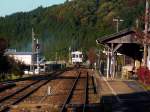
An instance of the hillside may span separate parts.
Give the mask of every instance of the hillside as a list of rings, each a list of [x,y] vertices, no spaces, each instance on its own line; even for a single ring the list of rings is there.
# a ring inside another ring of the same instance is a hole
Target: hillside
[[[73,49],[81,49],[85,51],[89,48],[96,46],[95,40],[99,37],[108,34],[110,34],[116,31],[114,22],[112,21],[114,17],[121,17],[124,21],[121,25],[120,30],[128,27],[135,26],[135,22],[137,18],[141,20],[140,25],[142,28],[143,24],[142,15],[144,15],[144,5],[145,5],[144,1],[138,0],[73,0],[73,1],[58,5],[51,6],[46,8],[40,7],[30,12],[21,12],[17,13],[4,17],[0,17],[0,37],[8,39],[10,44],[10,48],[15,48],[22,51],[31,51],[31,31],[32,27],[34,28],[36,35],[41,41],[42,45],[43,52],[47,58],[54,58],[57,51],[59,56],[63,54],[62,58],[63,57],[67,57],[69,45]]]

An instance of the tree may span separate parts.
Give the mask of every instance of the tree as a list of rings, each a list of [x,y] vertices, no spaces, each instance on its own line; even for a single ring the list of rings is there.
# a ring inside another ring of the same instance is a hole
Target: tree
[[[8,41],[7,43],[6,39],[2,38],[0,38],[0,55],[2,56],[4,54],[5,50],[8,46]]]
[[[88,59],[90,62],[90,67],[93,67],[93,65],[96,61],[96,53],[94,48],[90,48],[88,52]]]
[[[6,56],[4,56],[4,53],[7,47],[8,47],[8,43],[4,38],[0,38],[0,73],[7,72],[9,67],[8,61]]]
[[[7,43],[6,39],[2,38],[0,38],[0,76],[3,80],[7,77],[9,76],[5,75],[8,73],[16,75],[18,75],[22,76],[23,72],[22,72],[24,65],[23,63],[19,62],[17,62],[12,58],[5,55],[4,54],[6,50],[8,47],[8,41]]]

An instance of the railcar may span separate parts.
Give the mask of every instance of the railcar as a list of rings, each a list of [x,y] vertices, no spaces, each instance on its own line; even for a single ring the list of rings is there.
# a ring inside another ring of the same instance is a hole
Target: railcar
[[[82,64],[83,60],[83,53],[80,51],[75,51],[71,53],[72,57],[72,64],[74,64],[76,66],[80,66]]]

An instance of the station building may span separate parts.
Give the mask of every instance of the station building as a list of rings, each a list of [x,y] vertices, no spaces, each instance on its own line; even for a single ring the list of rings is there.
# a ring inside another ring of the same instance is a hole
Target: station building
[[[118,66],[117,57],[117,53],[121,53],[125,58],[123,59],[124,61],[124,63],[122,63],[122,71],[125,67],[127,69],[125,74],[127,74],[131,72],[133,72],[134,67],[139,68],[139,66],[142,66],[143,58],[143,45],[141,41],[138,36],[139,36],[137,30],[133,28],[127,28],[129,29],[125,29],[113,34],[104,36],[105,37],[100,37],[96,40],[97,44],[103,45],[105,50],[107,51],[106,56],[107,57],[106,62],[107,65],[106,70],[107,77],[113,77],[113,78],[118,75],[116,66]],[[150,70],[150,46],[148,49],[148,54],[147,58],[148,58],[147,62],[147,66]],[[122,77],[124,73],[125,72],[123,72]]]

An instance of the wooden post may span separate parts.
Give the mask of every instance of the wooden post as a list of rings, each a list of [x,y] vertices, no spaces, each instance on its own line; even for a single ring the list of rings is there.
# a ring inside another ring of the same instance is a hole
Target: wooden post
[[[114,44],[112,42],[111,47],[111,76],[112,80],[114,77],[115,71],[114,73],[115,69],[115,63],[114,50]]]
[[[111,48],[110,61],[110,75],[112,79],[112,66],[113,62],[112,51],[112,45],[111,43]]]
[[[116,53],[113,53],[113,68],[112,77],[114,80],[116,73]]]
[[[148,46],[148,56],[147,60],[148,60],[147,66],[150,70],[150,61],[149,63],[150,59],[150,46]]]
[[[148,50],[147,47],[146,43],[144,43],[144,58],[143,62],[144,60],[143,65],[145,67],[147,67],[147,53],[148,55],[147,50]]]
[[[107,80],[109,78],[110,70],[110,56],[109,49],[108,47],[107,54]]]
[[[149,25],[148,27],[149,21],[149,5],[148,0],[146,0],[146,5],[145,18],[145,31],[144,44],[144,58],[143,56],[144,60],[143,64],[146,68],[147,66],[147,56],[148,52],[147,54],[148,50],[147,46],[148,48],[147,44],[148,30]]]

